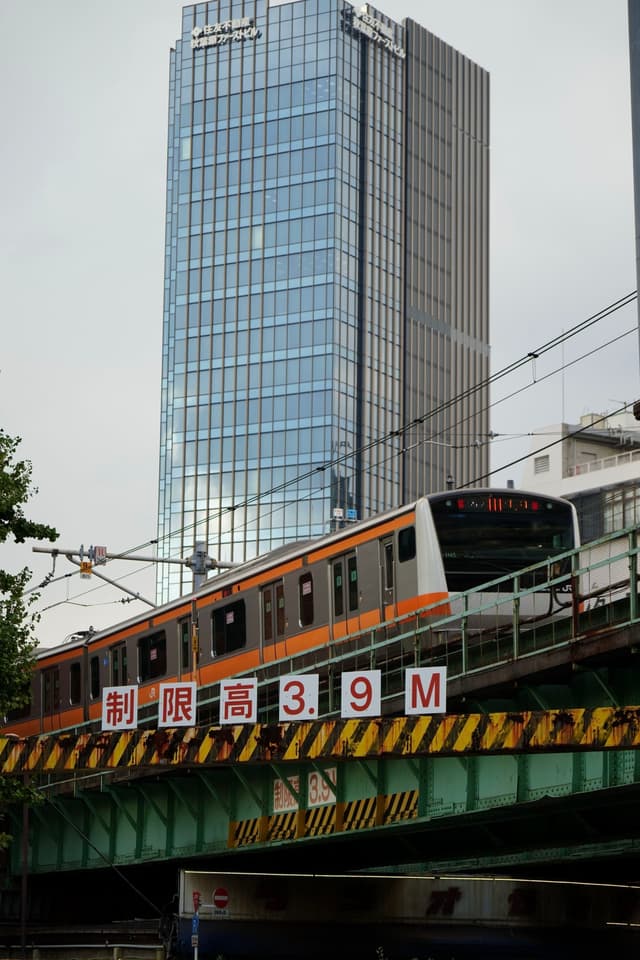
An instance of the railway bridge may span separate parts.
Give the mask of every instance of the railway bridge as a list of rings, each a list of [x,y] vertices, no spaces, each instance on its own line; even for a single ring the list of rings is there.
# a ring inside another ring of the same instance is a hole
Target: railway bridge
[[[81,898],[94,870],[124,872],[157,903],[170,887],[178,867],[201,870],[274,870],[309,872],[412,869],[435,874],[500,872],[555,875],[637,876],[640,848],[637,812],[640,793],[640,673],[636,667],[640,640],[635,533],[606,547],[573,573],[590,587],[582,590],[580,610],[564,619],[538,623],[518,621],[519,590],[499,599],[513,607],[512,627],[486,630],[470,628],[464,612],[425,626],[404,621],[385,638],[360,636],[343,645],[338,655],[321,648],[299,665],[292,659],[265,667],[259,681],[267,690],[283,673],[319,669],[330,672],[376,665],[383,670],[383,699],[389,714],[375,719],[341,719],[329,715],[316,721],[279,723],[271,716],[256,724],[110,732],[69,730],[24,740],[0,736],[0,771],[29,781],[43,798],[27,810],[14,812],[8,870],[17,890],[27,874],[33,899],[54,908],[60,896]],[[429,662],[448,667],[447,713],[439,716],[401,716],[399,678],[404,667],[426,656]]]

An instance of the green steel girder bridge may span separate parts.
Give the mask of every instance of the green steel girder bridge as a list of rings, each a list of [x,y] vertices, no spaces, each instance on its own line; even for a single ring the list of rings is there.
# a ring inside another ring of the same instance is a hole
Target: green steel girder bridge
[[[268,710],[257,725],[222,729],[213,725],[182,731],[145,730],[115,734],[68,731],[27,741],[0,738],[0,770],[5,774],[26,777],[43,799],[30,808],[28,820],[18,810],[12,824],[11,873],[34,876],[96,868],[175,865],[206,869],[273,869],[275,855],[279,870],[345,870],[412,865],[435,872],[513,869],[553,863],[638,861],[640,777],[640,672],[635,668],[640,641],[635,530],[585,564],[584,555],[573,557],[573,584],[583,583],[579,613],[551,623],[522,624],[517,619],[518,600],[526,591],[504,592],[495,601],[513,608],[512,629],[470,630],[464,613],[421,628],[396,630],[390,637],[355,637],[330,664],[325,648],[279,665],[281,672],[354,669],[382,666],[386,709],[399,705],[399,678],[404,666],[425,662],[448,665],[448,714],[444,717],[387,717],[377,721],[341,721],[331,716],[312,724],[277,724]],[[280,673],[271,664],[259,679],[267,695]]]

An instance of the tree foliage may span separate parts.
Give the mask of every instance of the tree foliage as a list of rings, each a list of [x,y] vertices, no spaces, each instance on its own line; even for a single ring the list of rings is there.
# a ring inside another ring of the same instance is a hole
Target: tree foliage
[[[39,617],[33,610],[35,595],[25,596],[25,588],[30,578],[30,570],[26,567],[14,574],[0,569],[0,715],[25,704],[35,645],[34,630]],[[8,435],[0,428],[0,543],[5,543],[11,536],[16,543],[23,543],[27,538],[54,541],[59,536],[53,527],[27,519],[23,507],[36,491],[31,485],[32,466],[30,461],[16,459],[16,452],[21,440]]]
[[[27,566],[14,573],[0,569],[0,716],[27,704],[30,694],[30,680],[36,644],[35,628],[39,618],[33,607],[37,594],[25,595],[25,590],[31,575]],[[30,461],[16,459],[16,452],[21,440],[8,435],[0,428],[0,544],[12,538],[15,543],[23,543],[26,539],[55,540],[59,534],[53,527],[27,519],[23,507],[37,490],[31,486],[32,466]],[[0,776],[0,811],[9,804],[21,799],[31,799],[32,795],[14,780]],[[0,834],[0,848],[8,841],[6,835]]]

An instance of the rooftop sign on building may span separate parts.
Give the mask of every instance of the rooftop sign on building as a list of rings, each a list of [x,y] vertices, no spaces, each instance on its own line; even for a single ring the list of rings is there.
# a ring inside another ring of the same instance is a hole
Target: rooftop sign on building
[[[206,25],[194,27],[191,34],[191,48],[195,50],[211,46],[223,45],[235,41],[253,40],[261,36],[261,32],[254,24],[253,20],[249,16]]]
[[[352,29],[361,33],[387,49],[396,56],[403,59],[407,56],[404,49],[394,42],[392,29],[381,21],[369,14],[367,4],[353,10],[351,24]]]

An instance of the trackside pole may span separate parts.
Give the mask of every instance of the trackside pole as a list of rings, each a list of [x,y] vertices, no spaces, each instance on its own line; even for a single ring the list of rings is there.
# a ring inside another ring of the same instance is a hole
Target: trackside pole
[[[192,937],[191,941],[194,952],[194,960],[198,960],[199,932],[199,908],[201,900],[201,895],[199,891],[194,890],[192,895],[193,897],[193,906],[194,912],[192,920]]]

